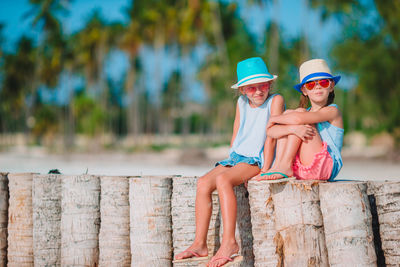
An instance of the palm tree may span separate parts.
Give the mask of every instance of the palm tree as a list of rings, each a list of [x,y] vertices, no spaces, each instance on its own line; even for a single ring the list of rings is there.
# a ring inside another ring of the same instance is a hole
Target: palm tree
[[[3,74],[2,89],[0,93],[1,112],[4,118],[11,118],[10,123],[3,121],[3,130],[14,131],[27,130],[26,119],[30,115],[27,107],[25,103],[25,99],[33,90],[33,86],[32,82],[35,78],[36,69],[37,51],[33,45],[33,41],[23,35],[18,42],[15,54],[10,54],[6,53],[3,58],[4,62],[2,66]]]
[[[73,53],[76,59],[76,63],[84,75],[86,83],[86,89],[88,94],[94,97],[95,100],[99,102],[103,113],[107,111],[107,97],[108,89],[103,68],[105,63],[106,56],[110,49],[111,30],[105,22],[99,10],[95,10],[82,30],[76,33],[72,37],[72,47]],[[96,123],[100,124],[100,132],[104,134],[104,121],[99,121]]]

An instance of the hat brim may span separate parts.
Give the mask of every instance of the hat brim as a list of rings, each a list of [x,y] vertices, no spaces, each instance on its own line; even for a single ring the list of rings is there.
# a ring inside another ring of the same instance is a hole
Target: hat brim
[[[266,82],[273,81],[278,77],[277,75],[273,75],[272,74],[273,78],[258,78],[252,79],[243,83],[239,86],[238,83],[235,84],[230,87],[233,89],[237,89],[246,85],[262,83]]]
[[[322,77],[323,76],[319,77],[315,77],[306,81],[301,83],[294,86],[294,89],[301,93],[302,93],[301,88],[305,83],[316,80],[325,79],[333,79],[333,80],[335,83],[336,86],[341,78],[341,77],[339,74],[338,76],[326,77],[328,76]]]

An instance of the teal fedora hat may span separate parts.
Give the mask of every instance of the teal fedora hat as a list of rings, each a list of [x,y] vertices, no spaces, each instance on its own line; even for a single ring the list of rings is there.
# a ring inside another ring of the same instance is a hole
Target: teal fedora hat
[[[270,74],[264,61],[259,57],[254,57],[241,61],[237,65],[237,74],[238,82],[230,87],[234,89],[238,89],[239,87],[251,84],[255,84],[275,80],[278,76]]]
[[[316,80],[323,79],[332,79],[336,85],[342,77],[340,75],[336,76],[333,76],[330,69],[327,64],[325,60],[321,59],[313,59],[305,62],[301,65],[299,69],[300,83],[295,85],[294,87],[298,92],[302,93],[301,88],[305,83]]]

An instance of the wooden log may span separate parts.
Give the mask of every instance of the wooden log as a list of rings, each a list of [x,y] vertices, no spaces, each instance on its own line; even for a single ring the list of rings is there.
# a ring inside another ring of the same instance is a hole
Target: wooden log
[[[171,201],[172,229],[173,244],[174,254],[180,253],[189,247],[194,241],[196,227],[195,222],[195,204],[197,181],[198,178],[194,177],[173,177],[173,189]],[[213,207],[212,214],[210,221],[207,239],[208,253],[210,256],[214,254],[219,247],[220,243],[219,234],[220,228],[219,201],[217,191],[212,194]],[[198,266],[199,262],[195,260],[192,262],[174,263],[174,267],[181,266]]]
[[[37,266],[61,266],[61,175],[49,174],[47,175],[34,175],[33,178],[32,199],[33,205],[33,243],[34,265]]]
[[[8,174],[9,184],[9,192],[10,196],[9,200],[8,223],[8,267],[18,267],[33,266],[34,262],[33,253],[33,229],[32,206],[32,185],[33,173],[16,173],[14,174]]]
[[[270,186],[274,206],[275,222],[275,226],[278,233],[276,237],[278,244],[282,242],[283,248],[283,260],[284,266],[294,266],[298,267],[305,266],[329,266],[328,261],[328,257],[325,242],[322,216],[319,204],[319,182],[315,181],[293,181],[286,183],[275,183]]]
[[[172,238],[171,209],[172,177],[143,177],[141,178],[129,178],[129,185],[130,221],[131,259],[131,266],[158,266],[163,267],[171,266],[172,258]]]
[[[118,267],[130,266],[131,262],[130,243],[129,235],[130,233],[129,225],[130,221],[129,212],[129,182],[128,177],[114,176],[106,176],[100,177],[101,185],[101,194],[100,207],[101,221],[99,237],[99,266],[109,267],[113,266]]]
[[[62,176],[62,205],[61,228],[61,262],[62,266],[98,266],[99,251],[98,246],[98,238],[100,222],[100,182],[98,176],[86,175],[80,175],[76,176]]]
[[[372,222],[369,203],[366,190],[367,186],[365,182],[337,182],[333,183],[320,184],[320,195],[321,209],[323,216],[324,226],[330,266],[376,266],[376,258],[373,241]]]
[[[249,181],[248,186],[250,210],[251,212],[251,217],[253,240],[254,266],[257,267],[272,267],[281,266],[281,259],[280,255],[281,249],[274,238],[278,232],[275,229],[274,208],[270,189],[271,183],[264,181]]]
[[[7,234],[8,214],[8,196],[9,198],[8,189],[8,182],[7,173],[0,173],[0,267],[5,267],[7,263]]]
[[[385,259],[386,266],[400,266],[400,181],[381,182],[368,182],[369,189],[375,198],[379,222],[380,238]]]

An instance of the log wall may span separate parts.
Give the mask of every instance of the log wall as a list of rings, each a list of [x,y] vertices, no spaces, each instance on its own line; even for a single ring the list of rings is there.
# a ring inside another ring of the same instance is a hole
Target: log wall
[[[197,177],[111,177],[87,175],[71,176],[62,175],[6,174],[0,173],[0,266],[172,266],[173,255],[187,248],[193,240],[195,228],[194,205]],[[235,188],[238,204],[237,238],[244,260],[239,266],[382,266],[400,266],[400,182],[368,182],[369,195],[374,196],[380,231],[374,237],[371,225],[371,213],[367,193],[367,182],[318,183],[310,181],[293,181],[286,183],[274,183],[249,181],[248,191],[242,186]],[[216,191],[213,195],[213,213],[209,231],[209,247],[211,256],[218,249],[220,236],[223,230],[220,221],[218,197]],[[376,260],[375,249],[383,252],[384,262]],[[176,266],[198,266],[193,261]],[[374,243],[378,238],[382,243]]]

